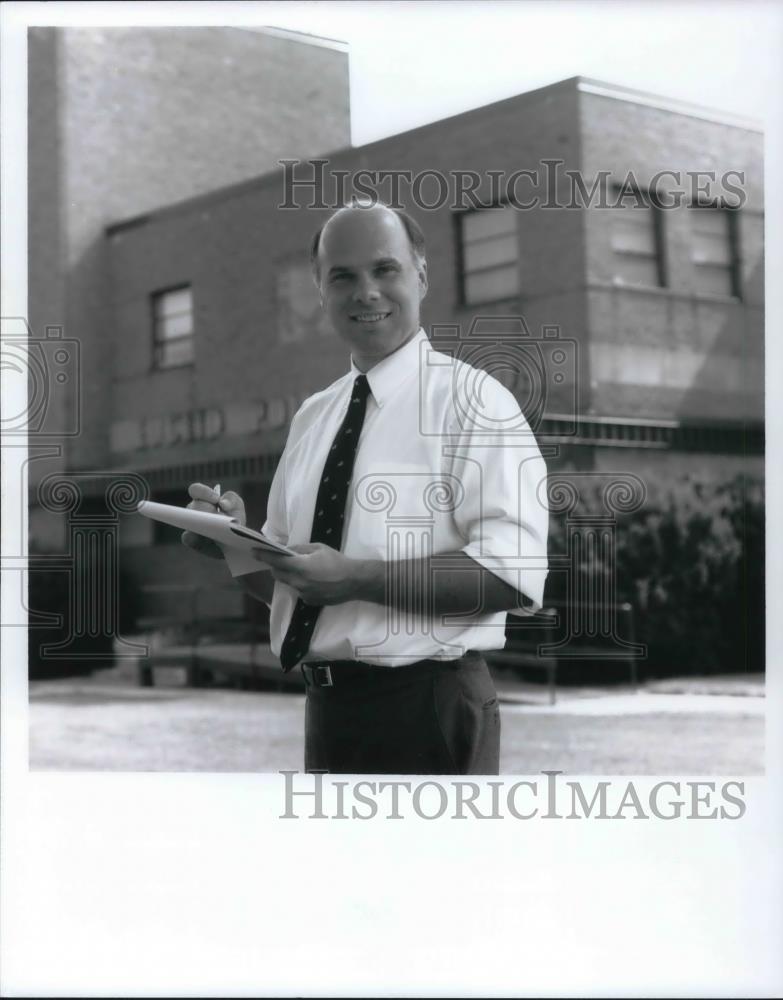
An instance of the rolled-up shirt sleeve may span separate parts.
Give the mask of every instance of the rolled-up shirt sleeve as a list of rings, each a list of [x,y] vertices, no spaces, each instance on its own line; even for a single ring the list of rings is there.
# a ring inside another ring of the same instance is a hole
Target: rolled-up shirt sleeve
[[[285,451],[277,465],[270,489],[267,504],[266,519],[261,530],[263,534],[278,544],[284,545],[288,543],[289,534],[285,488],[285,468],[286,456]]]
[[[546,496],[546,465],[534,436],[513,395],[494,379],[487,377],[483,385],[481,411],[471,420],[462,415],[458,425],[453,423],[452,473],[462,486],[460,501],[454,512],[457,529],[466,543],[461,550],[480,565],[514,588],[520,596],[518,608],[508,608],[513,614],[526,615],[541,609],[547,572],[548,506]]]

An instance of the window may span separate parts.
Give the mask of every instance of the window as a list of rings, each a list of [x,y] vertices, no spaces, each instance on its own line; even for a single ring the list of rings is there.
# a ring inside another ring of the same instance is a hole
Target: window
[[[712,205],[693,204],[689,209],[691,224],[691,259],[694,266],[694,279],[696,291],[707,295],[740,296],[738,239],[737,241],[737,220],[735,212]]]
[[[190,286],[182,286],[155,294],[152,299],[154,352],[154,368],[169,368],[192,363],[194,354],[192,303],[192,291]]]
[[[632,198],[629,196],[611,208],[611,245],[613,253],[613,279],[616,284],[646,287],[663,287],[665,283],[662,248],[662,212],[651,204],[647,195],[636,190]]]
[[[519,291],[518,246],[516,213],[513,208],[506,205],[491,209],[463,213],[459,218],[460,230],[461,300],[466,306],[515,297]]]
[[[330,331],[329,323],[321,307],[309,259],[299,257],[298,259],[279,262],[276,273],[276,284],[278,327],[280,339],[284,344],[307,340],[311,335],[327,335]]]

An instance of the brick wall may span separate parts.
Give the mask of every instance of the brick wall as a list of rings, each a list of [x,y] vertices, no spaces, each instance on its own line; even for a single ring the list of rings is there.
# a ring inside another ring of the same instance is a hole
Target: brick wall
[[[245,401],[302,396],[324,386],[347,370],[348,350],[336,337],[313,327],[299,343],[283,341],[276,295],[276,268],[295,258],[305,259],[311,235],[327,213],[313,209],[279,210],[285,194],[281,173],[265,176],[156,213],[148,219],[115,225],[106,239],[111,272],[112,387],[109,423]],[[744,358],[744,373],[752,370],[759,352],[747,353],[742,332],[761,322],[762,288],[749,280],[743,302],[709,301],[680,288],[678,295],[606,288],[606,248],[589,211],[538,208],[517,213],[521,295],[482,308],[459,305],[455,220],[449,208],[426,211],[407,205],[426,230],[430,287],[423,309],[424,325],[457,324],[465,333],[478,318],[522,313],[534,336],[545,325],[556,325],[577,350],[576,386],[548,387],[547,412],[571,413],[575,388],[579,390],[579,413],[666,418],[681,416],[735,418],[755,413],[752,395],[725,354]],[[561,158],[565,169],[580,167],[586,175],[604,165],[596,122],[612,116],[612,107],[586,121],[581,96],[573,82],[498,104],[330,157],[330,170],[479,170],[539,169],[543,158]],[[679,477],[686,471],[717,482],[739,470],[763,472],[762,456],[680,453],[667,450],[560,445],[557,451],[542,440],[549,470],[633,471],[647,482]],[[188,282],[194,288],[195,362],[190,368],[152,372],[152,336],[149,301],[151,291]],[[228,456],[280,452],[286,429],[271,431],[114,455],[114,462],[137,468],[215,461]],[[634,107],[635,125],[621,106],[608,168],[621,173],[644,162],[631,156],[629,132],[658,128],[658,142],[672,114]],[[601,350],[617,351],[630,348],[628,365],[647,379],[661,358],[658,381],[610,381],[600,375]],[[742,219],[746,269],[759,270],[759,192]],[[250,479],[222,482],[246,496],[251,522],[261,526],[266,495],[266,484]],[[181,553],[164,548],[156,571],[176,575],[186,570]],[[731,151],[744,148],[736,129],[722,154],[731,165]],[[751,136],[745,161],[757,169]],[[652,157],[656,136],[650,133],[644,155]],[[678,152],[687,168],[690,150],[684,147]],[[684,362],[699,354],[698,367]],[[715,353],[715,371],[706,378]],[[476,193],[486,197],[488,184]]]
[[[33,28],[28,31],[28,321],[34,337],[45,339],[47,326],[62,326],[64,336],[70,336],[70,331],[65,329],[65,272],[62,266],[65,239],[63,214],[61,209],[60,152],[61,105],[58,99],[58,82],[60,70],[60,51],[55,33],[50,29]],[[48,475],[62,471],[65,463],[65,446],[62,437],[40,438],[30,430],[28,474],[30,482],[36,484]],[[73,418],[73,400],[67,390],[72,387],[58,385],[52,376],[49,382],[46,425],[59,431],[66,429]],[[61,519],[32,514],[30,519],[33,538],[46,550],[61,548],[65,537]]]
[[[163,212],[142,222],[114,227],[108,236],[112,274],[112,387],[109,421],[140,420],[143,416],[220,405],[228,401],[302,396],[324,386],[347,370],[348,350],[334,335],[313,331],[300,345],[281,340],[275,280],[277,266],[296,257],[306,261],[311,235],[328,212],[313,209],[279,210],[284,194],[282,171]],[[505,171],[536,167],[554,149],[576,166],[576,93],[565,87],[508,101],[357,149],[331,155],[329,170],[410,170],[414,175],[425,170]],[[448,206],[430,212],[410,206],[427,236],[429,288],[423,311],[424,324],[458,324],[466,334],[476,318],[522,312],[535,336],[543,323],[561,325],[564,335],[578,341],[584,330],[585,305],[579,277],[584,269],[579,213],[538,210],[517,213],[521,298],[468,309],[459,305],[454,216]],[[149,297],[153,290],[190,282],[194,288],[196,362],[192,367],[151,373],[152,343]],[[251,440],[171,448],[169,462],[191,461],[217,453],[275,449],[278,440],[260,434]],[[476,192],[481,199],[489,198],[489,180]],[[164,457],[157,453],[146,457],[156,463]],[[299,193],[303,204],[310,200],[309,192]],[[551,409],[563,409],[553,397]]]
[[[611,209],[594,208],[583,214],[586,228],[592,410],[598,414],[672,418],[763,419],[763,175],[762,135],[748,129],[584,92],[579,100],[584,172],[591,179],[602,169],[621,181],[630,170],[644,187],[658,171],[680,171],[683,180],[664,177],[660,189],[667,193],[690,185],[686,171],[714,171],[718,178],[728,170],[743,172],[746,202],[739,212],[739,245],[741,257],[741,299],[701,294],[697,289],[691,254],[692,239],[687,196],[681,207],[662,211],[663,254],[667,273],[666,289],[639,290],[612,287]]]
[[[679,273],[677,289],[644,291],[612,287],[605,212],[541,208],[518,212],[520,297],[482,307],[465,308],[459,304],[454,213],[446,206],[432,212],[409,206],[427,234],[430,289],[423,308],[424,325],[457,324],[465,334],[477,319],[521,312],[535,337],[544,325],[558,326],[564,339],[575,344],[579,413],[613,416],[737,420],[760,415],[762,305],[759,148],[756,134],[662,110],[584,94],[571,81],[331,156],[328,170],[407,170],[474,171],[540,169],[543,159],[560,158],[564,170],[579,166],[585,176],[604,168],[621,178],[631,168],[640,180],[673,161],[680,169],[745,169],[749,200],[740,217],[745,277],[742,301],[698,296]],[[302,342],[292,345],[281,340],[275,288],[276,267],[298,255],[305,260],[310,235],[327,213],[313,209],[279,210],[285,194],[281,172],[158,213],[142,223],[117,226],[110,234],[114,327],[112,421],[220,405],[228,400],[302,397],[345,372],[348,352],[335,337],[313,328]],[[196,319],[196,359],[194,367],[151,374],[150,291],[182,282],[193,282]],[[231,438],[118,458],[135,464],[195,461],[226,455],[278,450],[280,434],[259,434],[244,440]],[[572,413],[575,385],[548,386],[547,411]],[[687,239],[673,213],[666,220],[666,245]],[[313,195],[302,188],[296,196],[305,204]],[[487,198],[489,182],[476,192]]]
[[[70,446],[68,465],[97,467],[108,460],[107,415],[112,383],[104,377],[111,364],[114,339],[110,329],[112,317],[106,310],[106,255],[102,228],[113,219],[140,213],[268,171],[279,157],[311,155],[349,142],[348,69],[346,52],[251,30],[199,28],[170,29],[43,28],[30,31],[31,297],[36,334],[48,323],[59,323],[82,344],[82,433]]]

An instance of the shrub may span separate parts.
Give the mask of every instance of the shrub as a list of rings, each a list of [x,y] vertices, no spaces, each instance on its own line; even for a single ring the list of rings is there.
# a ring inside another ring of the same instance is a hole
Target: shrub
[[[618,515],[616,527],[616,601],[629,601],[635,608],[636,639],[648,646],[648,658],[643,668],[647,675],[660,676],[682,673],[707,674],[725,672],[758,671],[764,670],[764,516],[763,487],[761,481],[740,475],[720,485],[702,483],[689,476],[667,487],[652,486],[643,507],[633,513]],[[566,545],[566,515],[551,515],[549,554],[564,554]],[[560,602],[566,598],[564,573],[553,573],[548,581],[546,601]],[[576,572],[607,575],[613,572],[605,560],[599,564],[583,559]],[[605,512],[598,488],[584,498],[583,512]]]
[[[92,553],[90,567],[83,567],[78,579],[73,580],[68,569],[48,569],[36,568],[34,559],[28,574],[28,596],[27,605],[29,613],[28,642],[28,671],[30,679],[40,679],[89,674],[96,670],[114,665],[112,637],[89,634],[91,622],[85,621],[79,635],[67,646],[68,656],[64,660],[45,653],[44,647],[66,642],[71,636],[71,616],[74,586],[86,591],[87,577],[94,582],[104,579],[97,561],[101,556]],[[135,591],[122,571],[119,580],[119,633],[124,636],[135,619]],[[60,617],[60,623],[56,625],[40,623],[43,615]],[[100,623],[95,623],[94,631],[100,631]]]

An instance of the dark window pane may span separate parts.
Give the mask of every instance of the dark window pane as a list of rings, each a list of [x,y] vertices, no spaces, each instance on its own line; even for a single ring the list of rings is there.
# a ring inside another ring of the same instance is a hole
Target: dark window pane
[[[164,291],[153,297],[153,333],[155,366],[161,368],[172,367],[191,363],[194,355],[193,334],[192,291],[190,287]]]
[[[517,221],[514,209],[506,206],[463,214],[461,218],[462,297],[466,304],[488,302],[516,296],[519,290]]]
[[[193,343],[192,338],[186,337],[161,343],[158,347],[158,363],[159,367],[169,367],[187,364],[193,360]]]
[[[466,213],[462,218],[463,230],[463,238],[466,243],[495,236],[508,235],[516,232],[516,222],[515,209],[508,207]]]
[[[642,207],[631,200],[611,210],[611,245],[613,252],[613,279],[616,284],[643,287],[660,287],[662,282],[661,245],[660,223],[662,219],[660,212],[649,204],[649,199],[643,194],[645,203]]]
[[[155,303],[156,307],[156,315],[161,316],[179,313],[190,313],[192,309],[191,289],[189,287],[169,291],[162,293],[156,297]]]
[[[617,284],[654,287],[659,285],[657,263],[655,257],[650,257],[616,254],[615,259],[615,272],[614,279]]]
[[[704,294],[727,296],[738,294],[735,279],[735,268],[736,248],[733,244],[734,232],[729,212],[714,206],[690,206],[691,238],[691,258],[693,265],[695,290]]]
[[[469,303],[487,302],[515,296],[519,290],[518,271],[516,264],[511,266],[465,276],[465,299]]]
[[[516,261],[517,255],[517,241],[516,234],[513,235],[466,245],[464,252],[464,258],[465,270],[469,272],[502,264],[506,264]]]
[[[693,231],[715,236],[725,240],[728,236],[728,221],[726,213],[719,209],[711,207],[699,207],[691,206],[691,222]]]
[[[727,266],[731,266],[731,249],[725,234],[721,235],[698,233],[693,233],[691,256],[693,261],[698,264],[704,263],[711,264],[717,264]]]
[[[162,317],[158,322],[158,340],[167,340],[174,339],[189,335],[192,331],[192,318],[190,313],[185,314],[173,315]]]
[[[612,235],[612,249],[619,252],[628,252],[643,253],[654,256],[656,252],[656,239],[652,209],[644,212],[638,212],[636,218],[625,216],[614,219]]]

